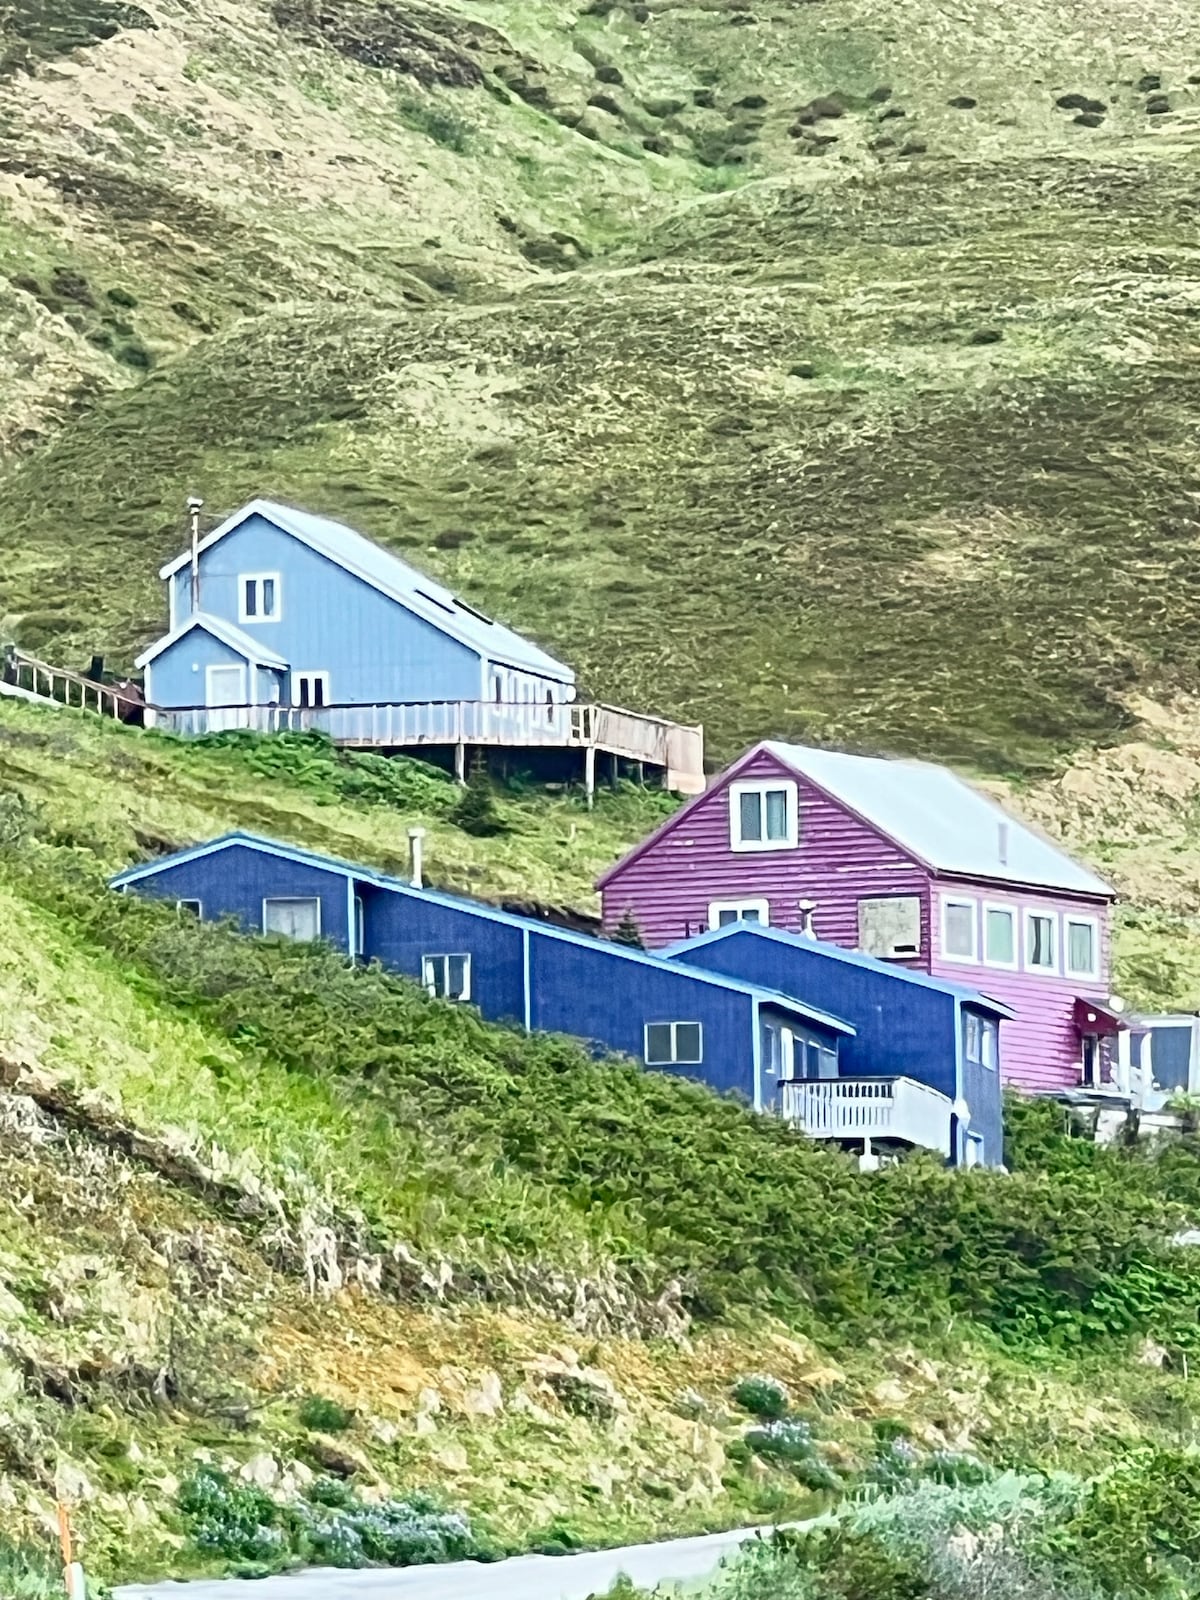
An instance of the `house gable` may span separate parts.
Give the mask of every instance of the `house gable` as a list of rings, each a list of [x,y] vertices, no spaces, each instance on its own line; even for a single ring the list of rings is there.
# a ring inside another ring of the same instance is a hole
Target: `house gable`
[[[801,931],[800,900],[815,901],[814,926],[819,937],[851,948],[859,943],[859,900],[897,896],[914,902],[919,944],[918,961],[929,948],[929,872],[919,861],[814,783],[798,775],[765,745],[759,745],[735,762],[704,794],[691,801],[601,878],[605,926],[611,931],[630,910],[646,943],[654,948],[708,929],[712,907],[765,899],[771,926]],[[798,829],[794,847],[741,852],[731,847],[731,801],[742,785],[774,781],[795,786]]]

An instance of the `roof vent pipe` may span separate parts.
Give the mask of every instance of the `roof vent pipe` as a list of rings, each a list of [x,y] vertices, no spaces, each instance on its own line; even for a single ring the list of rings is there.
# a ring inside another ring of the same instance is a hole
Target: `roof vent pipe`
[[[998,857],[1000,866],[1007,866],[1008,858],[1009,824],[1005,821],[1000,821],[998,825]]]
[[[408,832],[410,859],[410,883],[413,888],[423,889],[423,842],[426,831],[422,828],[410,828]]]
[[[200,514],[204,503],[202,498],[192,494],[187,500],[187,506],[191,527],[191,613],[195,615],[200,609],[200,579],[199,564]]]
[[[817,908],[817,902],[805,899],[798,901],[797,906],[800,918],[800,935],[815,940],[816,936],[813,921],[814,915]]]

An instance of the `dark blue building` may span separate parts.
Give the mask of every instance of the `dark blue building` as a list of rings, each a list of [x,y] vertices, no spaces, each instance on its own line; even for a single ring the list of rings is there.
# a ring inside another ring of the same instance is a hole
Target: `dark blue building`
[[[1014,1015],[1008,1007],[976,991],[834,945],[758,923],[739,921],[669,947],[664,953],[674,959],[789,994],[819,997],[822,1005],[853,1024],[855,1033],[842,1041],[835,1069],[783,1034],[779,1076],[817,1086],[789,1090],[792,1114],[812,1133],[831,1137],[924,1144],[942,1149],[957,1165],[1001,1164],[1003,1135],[1001,1078],[1002,1022]],[[769,1054],[764,1061],[764,1080],[769,1080],[776,1065]],[[837,1086],[820,1087],[836,1075]],[[918,1085],[924,1094],[900,1086]]]
[[[720,1092],[736,1091],[760,1109],[780,1109],[778,1083],[779,1041],[786,1037],[835,1075],[840,1047],[854,1036],[854,1027],[795,993],[776,992],[753,981],[577,933],[405,882],[372,870],[245,833],[236,833],[129,869],[112,879],[114,887],[175,901],[181,911],[209,920],[233,917],[248,931],[327,941],[359,959],[373,960],[422,984],[432,996],[475,1005],[487,1019],[576,1036],[588,1043],[632,1056],[652,1068],[699,1079]]]

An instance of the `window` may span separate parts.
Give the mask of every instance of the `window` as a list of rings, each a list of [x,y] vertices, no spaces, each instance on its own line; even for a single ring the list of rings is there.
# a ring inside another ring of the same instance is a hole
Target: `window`
[[[259,622],[280,620],[281,581],[278,573],[260,574],[245,574],[239,577],[239,622]]]
[[[763,898],[741,901],[719,901],[710,903],[708,909],[708,924],[710,929],[720,928],[740,921],[747,921],[765,924],[769,923],[769,902]]]
[[[777,783],[736,783],[730,786],[730,830],[731,848],[735,851],[761,851],[796,848],[798,834],[796,784],[788,779]]]
[[[968,1132],[964,1155],[966,1168],[972,1168],[982,1164],[983,1154],[983,1136]]]
[[[942,904],[943,931],[942,946],[943,957],[948,960],[973,963],[978,960],[977,937],[977,901],[969,898],[953,898],[944,900]]]
[[[1088,978],[1099,977],[1098,961],[1099,923],[1093,918],[1069,916],[1065,920],[1064,940],[1066,969],[1069,976]]]
[[[1017,965],[1016,933],[1016,913],[1014,908],[1000,905],[984,905],[984,960],[987,965],[1011,969],[1015,969]]]
[[[330,704],[330,674],[326,671],[296,672],[293,677],[293,704],[301,708],[320,708]]]
[[[702,1028],[699,1022],[646,1023],[644,1059],[648,1065],[700,1064],[702,1060]]]
[[[995,1069],[998,1063],[998,1025],[995,1021],[968,1011],[965,1015],[965,1058],[973,1064]]]
[[[465,1001],[470,999],[471,959],[469,954],[423,955],[422,962],[422,982],[428,994],[433,997],[456,1001]]]
[[[202,903],[200,899],[183,898],[176,901],[177,910],[182,914],[191,915],[198,919],[202,917]]]
[[[858,948],[865,953],[881,959],[902,959],[919,956],[921,941],[921,899],[916,895],[865,898],[858,901]]]
[[[364,952],[364,904],[361,896],[355,894],[353,901],[354,922],[353,929],[353,952],[356,957],[361,957]]]
[[[298,941],[306,942],[318,939],[320,935],[320,913],[321,903],[319,897],[264,898],[263,905],[263,932],[279,934]]]
[[[1034,971],[1053,972],[1057,970],[1056,938],[1056,920],[1052,915],[1030,912],[1026,912],[1026,967]]]

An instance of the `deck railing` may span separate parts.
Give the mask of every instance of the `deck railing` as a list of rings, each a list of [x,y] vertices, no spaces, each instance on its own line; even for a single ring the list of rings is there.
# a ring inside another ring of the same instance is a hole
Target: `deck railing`
[[[783,1115],[811,1137],[851,1140],[894,1140],[939,1151],[948,1158],[951,1154],[951,1128],[952,1102],[939,1092],[908,1077],[887,1078],[847,1078],[797,1081],[781,1085]]]
[[[0,658],[0,695],[71,706],[124,720],[139,716],[142,709],[141,698],[66,669],[53,666],[14,648],[5,650]]]
[[[683,774],[703,774],[703,730],[599,704],[582,704],[470,701],[430,701],[300,708],[280,705],[168,708],[152,707],[146,718],[160,728],[189,737],[241,728],[265,733],[318,730],[340,744],[385,748],[404,748],[426,745],[593,748]]]

